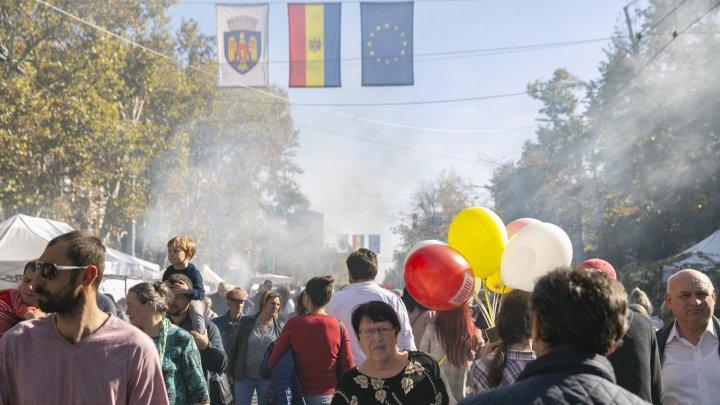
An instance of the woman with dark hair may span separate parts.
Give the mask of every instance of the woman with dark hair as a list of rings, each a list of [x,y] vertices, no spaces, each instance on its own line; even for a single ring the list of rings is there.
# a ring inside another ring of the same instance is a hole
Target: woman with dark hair
[[[400,332],[400,321],[392,306],[382,301],[370,301],[356,307],[352,314],[352,325],[362,351],[366,356],[366,360],[343,375],[339,382],[332,400],[332,405],[350,404],[355,405],[377,403],[397,403],[419,405],[448,405],[449,396],[437,362],[428,354],[415,351],[397,351],[397,337]]]
[[[331,275],[320,277],[314,277],[307,282],[303,299],[303,306],[309,310],[307,314],[294,317],[289,320],[283,329],[268,362],[268,369],[272,370],[289,347],[293,349],[295,372],[299,380],[305,400],[308,405],[330,404],[339,375],[351,369],[354,365],[347,332],[343,325],[333,316],[326,314],[325,308],[332,295],[332,284],[334,280]]]
[[[167,302],[172,293],[170,289],[163,283],[159,281],[153,284],[145,282],[136,285],[129,289],[126,299],[127,303],[127,313],[130,322],[150,336],[156,345],[161,361],[163,376],[167,390],[170,404],[180,405],[199,404],[209,404],[209,393],[202,367],[200,354],[193,337],[183,329],[172,324],[165,315],[167,311]]]
[[[407,310],[412,331],[416,347],[419,347],[422,338],[427,325],[433,323],[436,315],[436,312],[425,307],[416,301],[410,294],[406,288],[404,288],[401,298]]]
[[[242,316],[233,336],[228,355],[228,371],[234,382],[235,404],[250,404],[255,393],[257,393],[258,403],[262,404],[269,382],[260,376],[260,366],[268,345],[278,339],[283,324],[276,320],[281,306],[279,294],[275,291],[263,291],[257,302],[257,312],[253,316]]]
[[[306,294],[306,292],[304,288],[303,290],[299,292],[297,297],[296,298],[296,302],[297,302],[295,307],[294,316],[298,316],[307,314],[309,310],[305,307],[304,302],[304,298]]]
[[[469,305],[466,303],[451,311],[438,311],[434,323],[427,326],[418,350],[428,353],[437,360],[449,383],[449,388],[454,398],[459,401],[465,397],[465,386],[467,382],[467,375],[472,361],[480,345],[483,341],[480,330],[475,327],[470,312]]]
[[[472,393],[478,393],[504,385],[513,383],[521,372],[529,362],[536,358],[531,346],[531,318],[529,304],[531,293],[519,290],[514,290],[503,297],[500,309],[495,320],[497,333],[501,341],[500,345],[487,356],[473,363],[471,375]]]

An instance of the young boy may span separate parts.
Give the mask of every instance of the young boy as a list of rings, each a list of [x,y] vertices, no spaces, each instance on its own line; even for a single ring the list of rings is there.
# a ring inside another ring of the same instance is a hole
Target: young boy
[[[193,329],[200,334],[205,334],[204,307],[203,301],[205,293],[201,274],[193,264],[189,263],[190,259],[195,256],[196,248],[196,244],[186,236],[181,235],[173,238],[167,243],[168,253],[168,260],[171,264],[165,271],[162,277],[163,282],[167,281],[171,275],[178,273],[184,274],[192,280],[192,286],[189,286],[182,282],[176,283],[170,286],[175,294],[183,294],[188,296],[191,300],[191,308],[188,314],[192,322]]]

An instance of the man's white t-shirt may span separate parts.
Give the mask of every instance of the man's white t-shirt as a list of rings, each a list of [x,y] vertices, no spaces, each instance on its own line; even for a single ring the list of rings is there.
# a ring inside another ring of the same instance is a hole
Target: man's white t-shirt
[[[407,311],[403,302],[396,294],[381,287],[376,282],[356,282],[348,285],[341,291],[334,293],[326,309],[327,313],[342,321],[348,331],[353,358],[356,365],[362,363],[366,357],[359,345],[357,338],[352,328],[351,316],[353,311],[358,305],[373,301],[382,301],[392,306],[398,316],[401,327],[397,343],[399,350],[416,350],[412,330]]]

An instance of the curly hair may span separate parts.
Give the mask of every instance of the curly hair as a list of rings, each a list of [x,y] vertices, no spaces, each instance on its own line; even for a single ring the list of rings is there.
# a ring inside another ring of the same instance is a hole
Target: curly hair
[[[623,285],[598,272],[578,271],[568,268],[559,268],[538,279],[531,297],[531,311],[537,317],[541,339],[551,350],[564,348],[606,355],[621,339],[625,332],[626,314],[628,307],[626,295]]]

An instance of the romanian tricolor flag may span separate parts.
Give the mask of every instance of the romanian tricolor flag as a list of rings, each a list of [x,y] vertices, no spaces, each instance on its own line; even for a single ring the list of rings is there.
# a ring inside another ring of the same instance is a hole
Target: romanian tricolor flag
[[[289,27],[290,73],[289,87],[340,87],[340,35],[341,3],[326,3],[308,4],[288,3]]]

